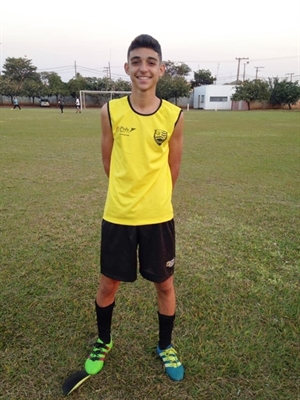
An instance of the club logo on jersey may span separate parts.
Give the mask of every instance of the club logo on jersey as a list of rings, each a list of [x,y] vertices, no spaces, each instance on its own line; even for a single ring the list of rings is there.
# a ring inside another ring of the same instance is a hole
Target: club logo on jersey
[[[174,266],[175,262],[175,258],[173,258],[173,259],[169,261],[166,263],[166,267],[171,268]]]
[[[164,131],[165,130],[156,129],[154,132],[154,139],[155,141],[159,146],[166,140],[168,136],[168,132]]]
[[[122,135],[130,135],[128,134],[136,129],[137,128],[132,128],[121,126],[117,126],[116,131],[116,133],[118,133]]]

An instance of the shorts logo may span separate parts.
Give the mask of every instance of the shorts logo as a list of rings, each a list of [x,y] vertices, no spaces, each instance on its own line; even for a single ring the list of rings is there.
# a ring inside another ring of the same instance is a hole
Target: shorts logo
[[[155,141],[159,146],[166,140],[168,136],[168,132],[164,131],[165,130],[156,129],[154,132],[154,139]]]
[[[173,258],[173,259],[169,261],[166,263],[166,267],[170,268],[174,266],[175,262],[175,258]]]

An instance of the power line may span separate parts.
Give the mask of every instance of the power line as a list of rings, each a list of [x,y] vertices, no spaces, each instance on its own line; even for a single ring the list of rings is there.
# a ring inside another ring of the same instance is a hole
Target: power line
[[[99,69],[82,66],[78,65],[75,61],[76,72],[80,72],[93,73],[101,78],[109,75],[112,79],[116,79],[120,78],[128,81],[128,76],[125,74],[114,72],[113,73],[114,69],[119,69],[124,66],[111,66],[109,63],[109,67],[99,67]],[[49,71],[53,72],[57,72],[58,74],[63,73],[73,72],[72,75],[74,74],[74,65],[67,65],[65,66],[59,66],[42,68],[38,68],[36,72],[45,72]],[[218,67],[218,72],[217,81],[224,83],[232,82],[235,80],[234,71],[220,72]],[[256,76],[255,78],[250,74],[245,75],[245,69],[246,65],[244,65],[244,72],[243,77],[244,77],[250,80],[252,79],[257,79],[258,75],[258,70],[265,67],[256,67]],[[293,73],[284,74],[290,76],[290,80],[293,81],[299,80],[300,76]],[[275,59],[281,59],[292,58],[294,57],[278,57]],[[282,70],[282,76],[280,76],[280,79],[286,79],[286,77],[283,77],[284,73]],[[183,61],[187,63],[189,62],[191,63],[196,61]],[[239,80],[240,71],[238,71],[238,78]],[[272,76],[277,76],[280,74],[273,74]],[[240,60],[245,59],[249,59],[240,57]],[[230,62],[233,63],[232,59]]]
[[[38,68],[37,71],[47,71],[51,70],[50,71],[62,69],[72,69],[75,67],[73,66],[62,66],[60,67],[44,68]]]
[[[184,62],[189,63],[228,63],[232,63],[232,59],[228,60],[187,60]],[[262,58],[250,59],[253,61],[267,61],[278,60],[283,59],[281,60],[288,59],[292,59],[299,58],[299,56],[284,56],[280,57]]]

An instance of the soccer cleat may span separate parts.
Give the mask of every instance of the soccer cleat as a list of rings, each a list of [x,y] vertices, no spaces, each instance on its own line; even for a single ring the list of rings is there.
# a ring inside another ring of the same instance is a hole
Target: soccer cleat
[[[113,345],[112,338],[109,344],[104,344],[101,339],[98,338],[97,342],[94,345],[93,351],[92,352],[88,358],[85,363],[85,371],[90,375],[94,375],[100,372],[102,369],[104,365],[105,359],[107,354],[111,349]]]
[[[184,375],[184,368],[177,356],[177,354],[174,348],[173,347],[171,343],[166,349],[162,350],[157,346],[157,352],[162,361],[163,361],[166,374],[173,380],[175,381],[179,381],[183,379]]]

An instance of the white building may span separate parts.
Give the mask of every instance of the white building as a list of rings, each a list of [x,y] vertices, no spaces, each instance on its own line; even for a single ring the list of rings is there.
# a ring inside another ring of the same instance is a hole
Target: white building
[[[202,85],[204,86],[194,87],[193,109],[214,110],[232,110],[232,102],[231,97],[235,92],[235,85]]]

